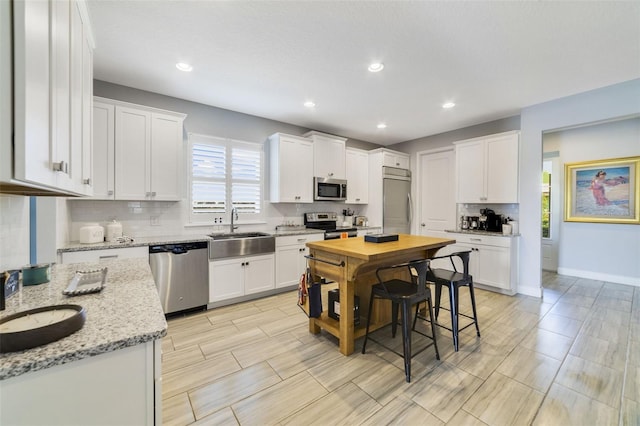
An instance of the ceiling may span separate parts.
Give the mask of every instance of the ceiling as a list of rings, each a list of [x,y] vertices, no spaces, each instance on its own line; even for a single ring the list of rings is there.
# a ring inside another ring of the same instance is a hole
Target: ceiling
[[[392,144],[518,114],[522,108],[577,93],[640,77],[640,2],[515,2],[297,1],[87,0],[95,38],[94,75],[97,79],[383,145]],[[370,62],[383,62],[385,70],[374,74],[366,70]],[[188,62],[195,68],[189,74],[175,69],[176,62]],[[443,110],[443,102],[455,102],[455,108]],[[309,99],[317,104],[312,109],[302,106]],[[376,127],[380,121],[388,125],[384,130]]]

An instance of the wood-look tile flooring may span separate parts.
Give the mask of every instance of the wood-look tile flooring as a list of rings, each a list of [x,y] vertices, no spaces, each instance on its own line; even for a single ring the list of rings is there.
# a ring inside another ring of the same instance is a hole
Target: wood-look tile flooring
[[[413,358],[411,383],[405,383],[402,359],[380,345],[370,342],[364,355],[360,353],[363,338],[356,341],[356,352],[347,358],[339,354],[336,339],[325,333],[309,335],[306,316],[297,308],[295,291],[170,320],[168,335],[163,339],[162,372],[163,425],[253,425],[283,424],[381,425],[386,424],[423,425],[640,425],[640,288],[543,272],[544,299],[521,296],[507,296],[476,289],[481,335],[478,339],[472,326],[461,333],[460,352],[454,352],[450,333],[442,328],[437,331],[441,360],[437,361],[432,347]],[[391,341],[389,328],[376,332],[375,339],[401,349],[401,335]],[[468,293],[464,288],[461,293],[461,310],[469,310]],[[419,349],[422,342],[414,332],[414,349]],[[441,311],[440,322],[447,323],[448,311]]]

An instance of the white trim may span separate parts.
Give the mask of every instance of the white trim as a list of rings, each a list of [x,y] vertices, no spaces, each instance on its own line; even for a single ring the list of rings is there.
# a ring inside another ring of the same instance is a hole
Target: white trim
[[[542,298],[543,297],[542,288],[540,287],[525,286],[519,285],[516,290],[517,294],[520,294],[534,297],[538,298]]]
[[[640,287],[640,278],[636,277],[607,274],[583,270],[559,267],[557,271],[559,275],[564,275],[569,276],[603,281]]]

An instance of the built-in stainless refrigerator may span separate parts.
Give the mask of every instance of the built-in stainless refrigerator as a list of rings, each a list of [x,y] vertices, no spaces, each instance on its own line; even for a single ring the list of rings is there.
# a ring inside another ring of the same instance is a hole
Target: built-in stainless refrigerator
[[[391,167],[383,167],[383,233],[400,233],[409,234],[412,217],[411,178],[411,174],[410,170]]]

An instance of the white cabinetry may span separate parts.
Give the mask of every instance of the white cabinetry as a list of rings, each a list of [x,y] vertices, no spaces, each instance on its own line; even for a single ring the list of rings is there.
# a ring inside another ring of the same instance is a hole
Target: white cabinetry
[[[183,148],[183,128],[184,114],[167,111],[96,97],[94,101],[94,183],[95,191],[93,199],[140,200],[175,201],[181,199],[182,168],[181,163]]]
[[[114,176],[115,168],[115,106],[111,104],[95,101],[93,105],[93,139],[94,143],[93,150],[94,154],[93,161],[93,199],[113,200],[115,197],[115,180]]]
[[[21,425],[45,425],[54,424],[77,425],[98,424],[125,425],[162,425],[161,412],[161,385],[160,340],[156,340],[37,371],[0,381],[0,409],[2,424]]]
[[[277,133],[269,137],[270,151],[270,202],[275,203],[313,203],[313,161],[314,155],[312,142],[306,138],[281,133]]]
[[[136,247],[115,248],[105,249],[101,249],[80,251],[64,252],[60,253],[60,263],[65,264],[73,263],[98,262],[109,259],[148,258],[148,246],[140,246]]]
[[[338,179],[346,179],[345,159],[346,139],[336,136],[313,131],[309,131],[303,135],[308,138],[313,142],[314,160],[314,176],[319,177]]]
[[[509,132],[504,133],[463,141],[455,142],[457,179],[457,203],[518,203],[518,162],[519,132]]]
[[[307,234],[305,235],[297,235],[276,237],[276,276],[275,287],[280,288],[297,285],[301,276],[304,272],[306,268],[306,260],[304,256],[308,254],[308,250],[306,246],[307,242],[319,241],[324,239],[324,234]]]
[[[237,297],[274,289],[274,254],[253,256],[215,261],[209,261],[209,275],[210,279],[209,292],[209,303],[217,302]]]
[[[92,48],[93,44],[88,16],[84,2],[63,0],[57,1],[3,1],[0,26],[14,31],[3,33],[2,58],[2,138],[9,142],[13,136],[13,143],[3,143],[0,154],[0,177],[3,192],[81,195],[90,195],[92,191],[90,178],[91,134],[91,115],[85,113],[90,107],[92,88]],[[12,92],[14,103],[10,103]]]
[[[374,228],[358,229],[357,232],[357,237],[363,237],[367,235],[377,234],[382,232],[382,228],[376,227]]]
[[[470,260],[470,272],[473,277],[474,284],[486,285],[490,289],[511,295],[516,293],[518,282],[518,237],[509,237],[491,236],[479,234],[475,235],[471,234],[452,233],[451,237],[456,239],[456,244],[449,246],[444,250],[439,251],[437,255],[449,254],[455,251],[471,251]],[[435,266],[450,269],[450,264],[441,263]]]
[[[347,198],[346,203],[351,204],[367,204],[369,199],[369,157],[367,151],[351,148],[346,148],[346,168],[347,190]]]
[[[410,165],[410,159],[409,155],[402,153],[384,149],[383,148],[382,153],[383,166],[395,167],[400,168],[409,169]]]

